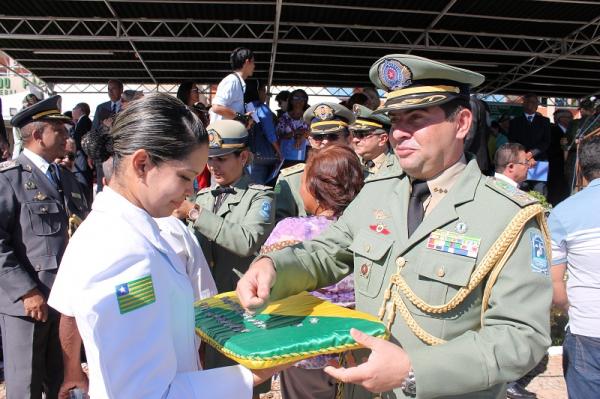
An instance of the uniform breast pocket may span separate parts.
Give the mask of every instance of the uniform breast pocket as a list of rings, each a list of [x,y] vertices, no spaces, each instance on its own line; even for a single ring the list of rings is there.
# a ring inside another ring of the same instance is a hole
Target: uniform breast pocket
[[[61,225],[65,218],[63,212],[62,214],[58,204],[54,202],[45,201],[38,201],[34,202],[25,203],[28,214],[32,231],[37,235],[44,236],[56,234],[60,231]]]
[[[377,297],[381,289],[386,272],[386,265],[390,255],[390,251],[393,241],[378,234],[364,230],[359,232],[353,241],[349,249],[354,252],[354,271],[355,289],[362,294],[372,298]]]
[[[431,305],[441,305],[451,298],[462,287],[467,285],[469,281],[475,265],[475,259],[463,256],[427,249],[425,254],[421,258],[420,264],[418,269],[420,289],[415,291],[422,295],[422,293],[427,296],[422,298]]]

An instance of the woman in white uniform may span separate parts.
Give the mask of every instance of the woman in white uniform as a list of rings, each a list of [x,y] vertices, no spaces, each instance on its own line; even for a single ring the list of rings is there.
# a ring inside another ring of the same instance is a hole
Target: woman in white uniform
[[[169,216],[192,191],[192,181],[203,169],[207,159],[208,137],[197,117],[179,101],[165,94],[153,94],[130,104],[129,108],[117,116],[110,134],[96,145],[100,159],[113,157],[114,173],[108,186],[97,196],[90,214],[69,243],[50,296],[49,304],[66,316],[74,317],[85,347],[89,368],[89,394],[91,398],[210,398],[217,397],[250,398],[253,384],[268,378],[271,373],[266,371],[254,374],[240,365],[207,371],[199,371],[194,332],[193,290],[183,261],[162,236],[154,218]]]

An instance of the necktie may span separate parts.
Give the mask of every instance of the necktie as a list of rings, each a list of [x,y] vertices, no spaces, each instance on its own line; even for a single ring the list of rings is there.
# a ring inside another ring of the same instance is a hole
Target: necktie
[[[62,185],[60,179],[60,171],[57,164],[51,163],[48,168],[47,173],[48,174],[50,175],[50,179],[53,184],[59,193],[61,197],[63,196],[63,192]]]
[[[531,123],[532,123],[534,116],[535,115],[528,115],[527,118],[530,124]]]
[[[112,103],[112,107],[111,112],[113,115],[117,113],[117,105],[116,103]]]
[[[219,186],[212,190],[211,189],[211,194],[215,197],[215,201],[213,207],[213,212],[217,212],[224,201],[227,195],[231,193],[235,193],[235,190],[231,187],[223,187]]]
[[[409,199],[407,220],[408,232],[409,238],[422,221],[424,217],[423,201],[429,196],[430,192],[426,181],[418,180],[414,180],[412,183],[412,191]]]
[[[364,162],[364,166],[365,165],[367,169],[372,169],[375,165],[374,161],[372,160],[368,160]]]

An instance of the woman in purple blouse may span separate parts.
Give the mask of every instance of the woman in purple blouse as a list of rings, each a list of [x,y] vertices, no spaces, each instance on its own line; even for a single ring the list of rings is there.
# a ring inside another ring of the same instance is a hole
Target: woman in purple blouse
[[[337,219],[348,205],[356,196],[363,186],[363,170],[357,155],[348,147],[335,145],[314,152],[309,157],[303,174],[300,192],[305,209],[310,216],[284,219],[278,223],[261,249],[261,253],[266,253],[316,237]],[[322,371],[329,360],[338,357],[334,355],[322,355],[301,362],[281,373],[281,391],[283,399],[309,398],[318,399],[335,399],[337,382]],[[353,276],[349,275],[338,283],[312,292],[313,295],[345,307],[354,308],[354,293]]]

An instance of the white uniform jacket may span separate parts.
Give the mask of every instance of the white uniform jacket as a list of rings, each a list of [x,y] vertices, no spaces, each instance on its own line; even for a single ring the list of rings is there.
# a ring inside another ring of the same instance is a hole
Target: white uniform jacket
[[[211,398],[215,397],[250,398],[252,391],[252,377],[248,369],[238,366],[199,372],[194,330],[193,290],[185,265],[161,235],[157,224],[151,216],[108,187],[94,201],[91,213],[74,235],[67,248],[49,299],[49,304],[63,314],[75,317],[85,347],[89,368],[90,385],[89,394],[92,399],[113,398]]]

